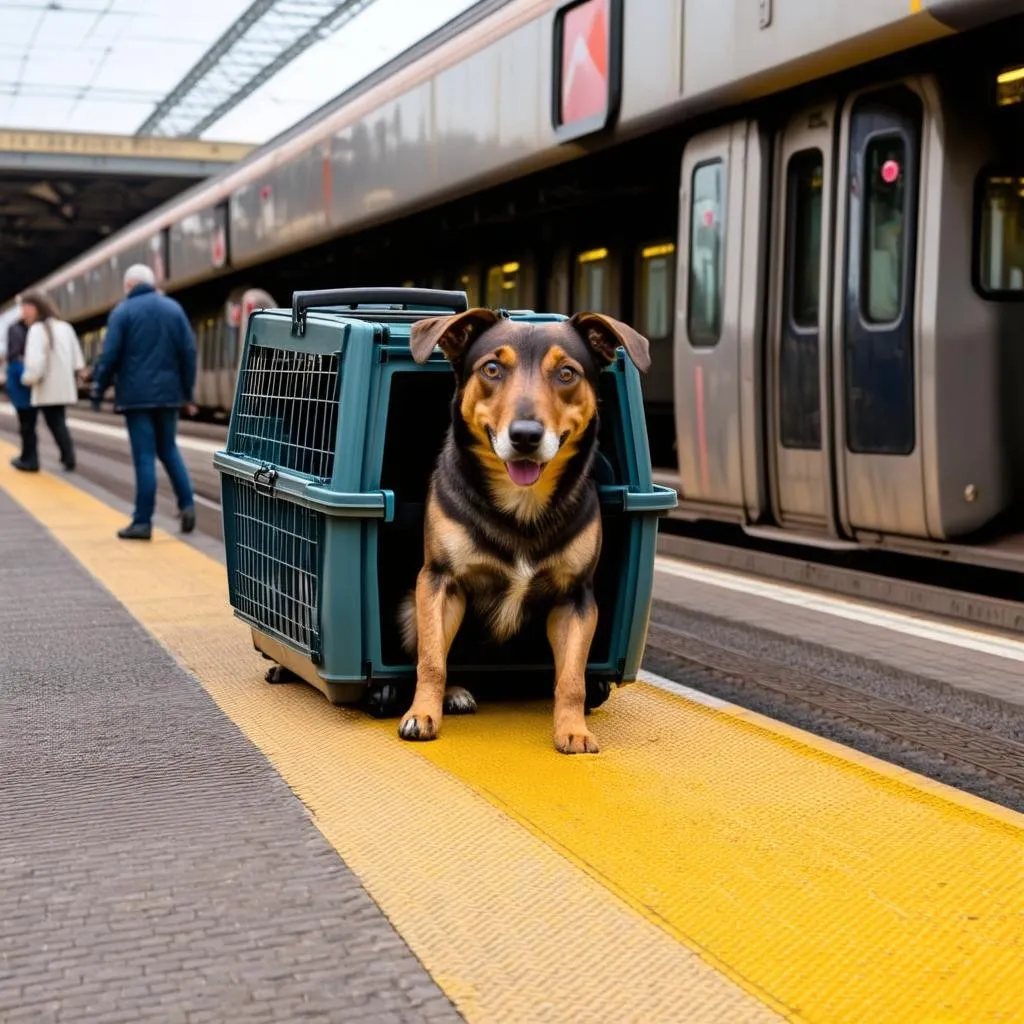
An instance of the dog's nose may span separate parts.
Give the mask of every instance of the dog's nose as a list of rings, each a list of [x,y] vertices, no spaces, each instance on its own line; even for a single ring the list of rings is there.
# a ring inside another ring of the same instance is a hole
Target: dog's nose
[[[544,425],[534,420],[518,420],[512,422],[509,428],[509,438],[512,445],[518,452],[525,454],[534,452],[539,446],[544,436]]]

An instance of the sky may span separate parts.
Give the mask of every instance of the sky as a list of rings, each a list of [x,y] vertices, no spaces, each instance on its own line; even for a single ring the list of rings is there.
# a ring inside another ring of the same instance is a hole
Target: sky
[[[252,0],[1,0],[0,5],[0,128],[29,128],[134,134],[163,96],[170,92],[216,39],[250,6]],[[206,139],[259,144],[275,136],[470,6],[475,0],[377,0],[328,38],[314,45],[201,135]],[[294,6],[302,0],[281,0]]]

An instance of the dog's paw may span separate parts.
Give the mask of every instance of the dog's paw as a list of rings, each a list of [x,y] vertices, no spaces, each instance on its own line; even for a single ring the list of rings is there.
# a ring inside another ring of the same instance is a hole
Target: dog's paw
[[[426,741],[433,740],[437,737],[439,730],[439,718],[428,714],[414,714],[410,711],[402,719],[399,726],[399,735],[402,739],[412,741]]]
[[[598,753],[600,748],[594,735],[582,726],[565,730],[559,730],[555,732],[554,741],[556,749],[562,754]]]
[[[449,714],[458,715],[473,714],[477,709],[477,704],[472,694],[464,688],[459,686],[448,686],[445,691],[444,702],[444,711]]]

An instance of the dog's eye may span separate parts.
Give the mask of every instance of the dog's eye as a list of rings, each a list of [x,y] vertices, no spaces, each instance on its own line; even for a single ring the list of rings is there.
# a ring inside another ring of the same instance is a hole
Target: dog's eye
[[[490,380],[497,380],[501,378],[502,374],[502,367],[497,361],[490,361],[482,365],[481,372],[484,377]]]
[[[575,370],[567,366],[563,366],[558,373],[557,378],[560,383],[567,385],[572,383],[576,380],[578,375]]]

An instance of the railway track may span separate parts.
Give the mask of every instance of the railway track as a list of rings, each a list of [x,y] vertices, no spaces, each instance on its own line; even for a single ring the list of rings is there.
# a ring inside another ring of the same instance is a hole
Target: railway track
[[[179,421],[179,435],[218,440],[223,440],[227,433],[227,423],[181,417]],[[123,426],[123,418],[115,412],[109,402],[98,411],[93,409],[88,401],[79,401],[69,412],[69,416],[85,422],[105,423],[114,426]]]
[[[1006,785],[1017,794],[1020,806],[1024,806],[1024,743],[932,713],[926,713],[902,703],[868,694],[782,662],[775,662],[717,643],[709,643],[696,632],[653,621],[648,634],[648,648],[667,654],[677,662],[731,683],[732,689],[798,704],[815,712],[880,734],[892,741],[935,754],[949,762],[978,771]]]

